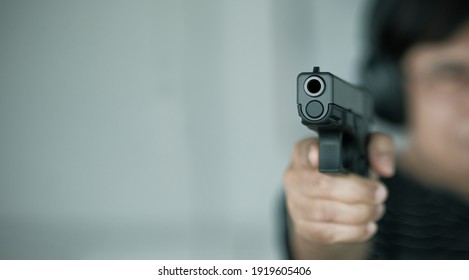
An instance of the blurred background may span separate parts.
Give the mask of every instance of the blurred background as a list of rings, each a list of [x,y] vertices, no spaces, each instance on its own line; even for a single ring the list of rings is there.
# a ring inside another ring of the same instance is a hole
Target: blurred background
[[[287,167],[294,142],[312,133],[301,125],[296,110],[296,75],[316,65],[352,82],[357,82],[366,0],[137,0],[91,0],[73,1],[51,0],[0,0],[0,259],[282,259],[278,211],[283,171]]]

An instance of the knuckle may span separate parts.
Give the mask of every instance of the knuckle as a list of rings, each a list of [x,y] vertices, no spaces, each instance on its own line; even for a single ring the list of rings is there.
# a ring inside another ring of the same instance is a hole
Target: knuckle
[[[326,223],[333,222],[336,220],[336,212],[335,210],[330,203],[324,202],[325,201],[316,200],[313,205],[313,218],[314,220]]]
[[[382,204],[376,207],[376,209],[375,216],[373,221],[376,222],[380,220],[384,215],[386,211],[386,208],[384,204]]]
[[[287,170],[284,174],[284,184],[286,189],[294,189],[309,197],[313,198],[319,196],[320,196],[318,190],[318,186],[322,184],[320,177],[317,172],[309,170],[298,169],[294,168],[295,169]]]
[[[377,230],[377,224],[375,223],[370,223],[361,227],[361,233],[359,236],[357,241],[362,242],[366,242],[368,241],[376,234]]]
[[[332,181],[327,178],[327,176],[324,176],[318,172],[314,172],[316,173],[313,173],[310,179],[311,185],[311,192],[315,195],[313,196],[324,198],[333,198],[335,195],[335,187],[333,186]]]
[[[323,192],[330,194],[332,193],[333,188],[332,188],[329,180],[324,176],[314,176],[314,184],[317,188]]]
[[[356,175],[348,175],[343,177],[333,178],[333,185],[330,189],[331,195],[335,197],[340,197],[341,202],[354,203],[360,203],[364,202],[368,203],[373,192],[369,187],[368,189],[368,183],[365,179],[361,178]]]
[[[375,194],[377,190],[378,186],[377,186],[376,182],[372,181],[373,180],[366,179],[366,181],[362,181],[360,184],[360,189],[361,189],[360,193],[363,201],[365,202],[374,204],[375,200]]]
[[[362,223],[366,223],[374,220],[376,216],[377,210],[375,206],[367,205],[362,205],[358,206],[360,210],[359,211],[359,217],[357,220],[357,222]]]
[[[325,244],[331,245],[337,243],[336,235],[335,234],[333,230],[327,227],[318,227],[312,226],[310,230],[311,236],[313,236],[316,241]]]

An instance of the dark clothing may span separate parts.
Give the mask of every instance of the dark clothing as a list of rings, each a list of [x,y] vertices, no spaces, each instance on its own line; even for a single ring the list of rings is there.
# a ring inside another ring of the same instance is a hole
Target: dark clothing
[[[469,203],[461,198],[440,188],[431,188],[425,187],[411,178],[398,171],[394,178],[382,180],[390,192],[386,204],[386,213],[378,223],[378,231],[372,241],[373,246],[370,258],[375,259],[469,259]],[[291,258],[290,249],[288,243],[288,232],[286,232],[284,241],[287,245],[287,256]],[[287,215],[285,210],[284,214],[285,222]]]
[[[379,223],[379,230],[375,238],[372,258],[381,259],[469,259],[469,206],[467,202],[442,188],[436,189],[426,188],[411,178],[399,172],[394,178],[383,180],[389,191],[389,197],[386,203],[386,213]]]

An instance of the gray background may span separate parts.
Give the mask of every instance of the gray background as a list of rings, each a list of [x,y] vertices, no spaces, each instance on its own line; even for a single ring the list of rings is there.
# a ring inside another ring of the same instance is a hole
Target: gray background
[[[295,106],[295,81],[297,73],[310,70],[314,64],[353,82],[357,81],[364,0],[320,1],[292,0],[198,0],[134,1],[114,0],[54,1],[0,0],[0,258],[7,259],[237,259],[269,259],[282,257],[278,235],[277,204],[281,188],[282,174],[288,163],[293,143],[311,133],[300,125]]]

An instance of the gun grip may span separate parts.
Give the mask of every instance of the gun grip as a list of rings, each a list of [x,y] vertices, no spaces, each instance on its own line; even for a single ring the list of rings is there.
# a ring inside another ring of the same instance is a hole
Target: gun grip
[[[366,142],[362,139],[358,139],[341,131],[324,130],[318,131],[319,137],[319,171],[326,173],[345,173],[352,172],[364,176],[368,176],[368,165],[366,149]]]

